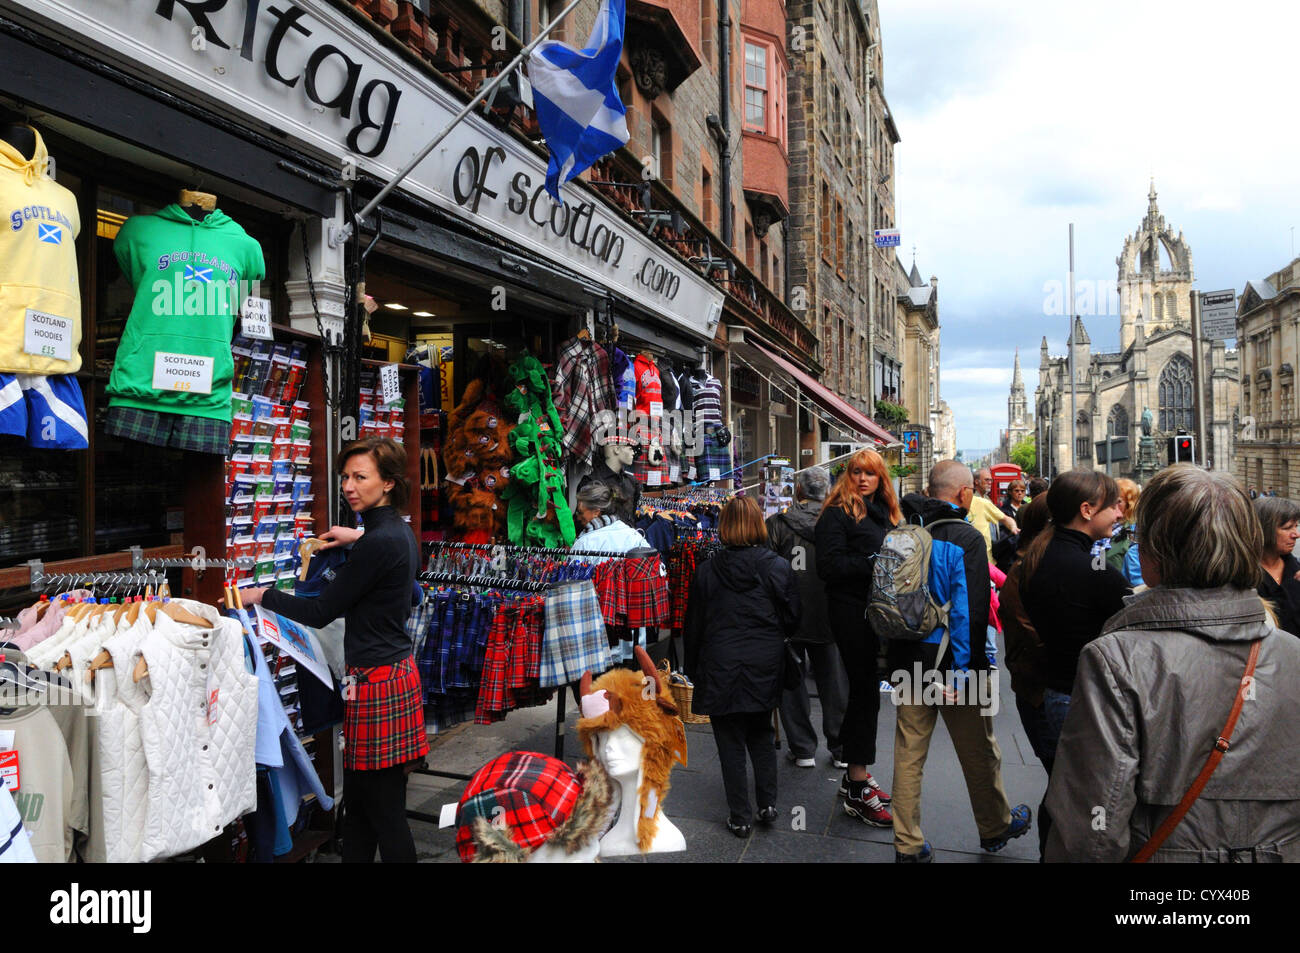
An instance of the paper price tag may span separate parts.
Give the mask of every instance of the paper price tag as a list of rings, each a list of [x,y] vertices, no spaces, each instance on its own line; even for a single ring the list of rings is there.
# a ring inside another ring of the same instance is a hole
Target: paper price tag
[[[709,480],[714,481],[721,480],[720,468],[712,467],[709,470]]]
[[[391,404],[401,399],[399,371],[397,364],[389,364],[381,367],[380,372],[384,404]]]
[[[13,750],[16,731],[11,729],[9,730],[0,730],[0,751],[4,751]]]
[[[680,466],[676,465],[670,467],[669,476],[669,482],[672,483],[680,482]]]
[[[244,336],[252,339],[267,340],[273,340],[273,334],[271,328],[271,302],[267,299],[250,296],[244,300],[241,310],[241,330]]]
[[[650,470],[647,474],[647,485],[652,487],[661,485],[662,481],[662,473],[658,470]]]
[[[29,308],[25,310],[24,327],[24,353],[62,360],[71,360],[74,325],[72,320]]]
[[[177,391],[204,394],[211,394],[215,361],[212,357],[162,352],[155,352],[154,371],[152,385],[153,389],[161,391]]]
[[[661,417],[663,413],[663,405],[662,401],[649,401],[649,412],[652,417]]]
[[[15,751],[0,752],[0,787],[12,792],[20,790],[20,779],[19,754]]]

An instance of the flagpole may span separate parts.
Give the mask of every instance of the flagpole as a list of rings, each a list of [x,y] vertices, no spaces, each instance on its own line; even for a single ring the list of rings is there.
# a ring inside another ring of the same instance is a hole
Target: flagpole
[[[494,92],[522,63],[531,53],[583,0],[572,0],[540,34],[521,50],[519,54],[490,82],[479,90],[442,131],[384,186],[381,190],[356,216],[358,222],[374,212],[399,183],[405,178],[449,135],[453,128],[481,102]],[[332,231],[330,246],[342,245],[351,238],[352,223],[345,223],[341,228]]]

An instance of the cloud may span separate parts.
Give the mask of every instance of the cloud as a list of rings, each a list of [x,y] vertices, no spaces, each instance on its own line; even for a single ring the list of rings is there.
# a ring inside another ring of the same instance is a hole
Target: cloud
[[[1287,264],[1293,256],[1291,225],[1300,225],[1300,178],[1294,174],[1294,156],[1300,153],[1300,126],[1284,119],[1294,111],[1293,44],[1300,27],[1300,6],[1241,0],[1229,7],[1198,0],[1175,4],[1104,0],[1081,5],[1047,0],[1031,5],[1009,0],[880,0],[884,59],[883,86],[903,138],[896,148],[896,216],[906,250],[915,244],[920,271],[940,277],[941,390],[956,414],[959,447],[985,445],[979,433],[1006,422],[1005,404],[1014,349],[1020,347],[1029,399],[1037,382],[1038,344],[1045,334],[1053,355],[1065,352],[1066,318],[1044,312],[1044,284],[1067,276],[1068,224],[1075,223],[1075,274],[1101,290],[1116,283],[1116,257],[1147,211],[1147,191],[1154,175],[1161,213],[1191,245],[1199,290],[1236,289]],[[1094,351],[1118,349],[1118,319],[1106,316],[1085,318]],[[1004,378],[952,375],[952,370],[1006,368]]]

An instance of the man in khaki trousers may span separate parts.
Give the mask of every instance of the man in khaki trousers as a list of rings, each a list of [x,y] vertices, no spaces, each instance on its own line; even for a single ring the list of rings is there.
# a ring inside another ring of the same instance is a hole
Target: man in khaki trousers
[[[990,582],[983,536],[965,520],[974,491],[971,470],[956,461],[941,461],[931,472],[928,495],[908,494],[901,503],[907,521],[928,527],[933,539],[928,585],[937,605],[949,604],[948,625],[939,627],[923,641],[891,640],[889,656],[897,710],[892,801],[897,862],[930,862],[934,854],[921,829],[920,808],[923,770],[936,721],[942,716],[959,758],[983,850],[994,852],[1030,830],[1032,818],[1028,805],[1010,806],[1001,779],[1001,755],[991,724],[998,700],[996,673],[992,672],[983,646],[988,623]]]

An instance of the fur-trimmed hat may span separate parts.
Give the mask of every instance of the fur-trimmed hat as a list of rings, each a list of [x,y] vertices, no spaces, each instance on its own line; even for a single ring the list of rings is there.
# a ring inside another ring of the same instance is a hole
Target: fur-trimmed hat
[[[457,808],[457,849],[463,862],[524,862],[541,844],[552,844],[571,855],[601,837],[612,826],[614,794],[608,774],[598,762],[590,761],[573,770],[560,760],[537,753],[516,751],[499,756],[478,770],[469,783]]]
[[[669,779],[674,763],[687,764],[686,732],[671,695],[644,649],[637,646],[633,652],[642,670],[613,669],[593,681],[590,672],[583,674],[580,690],[581,717],[577,723],[577,731],[587,756],[594,757],[593,735],[626,726],[643,740],[642,780],[638,794],[637,836],[639,849],[645,853],[653,844],[664,799],[670,787]]]

